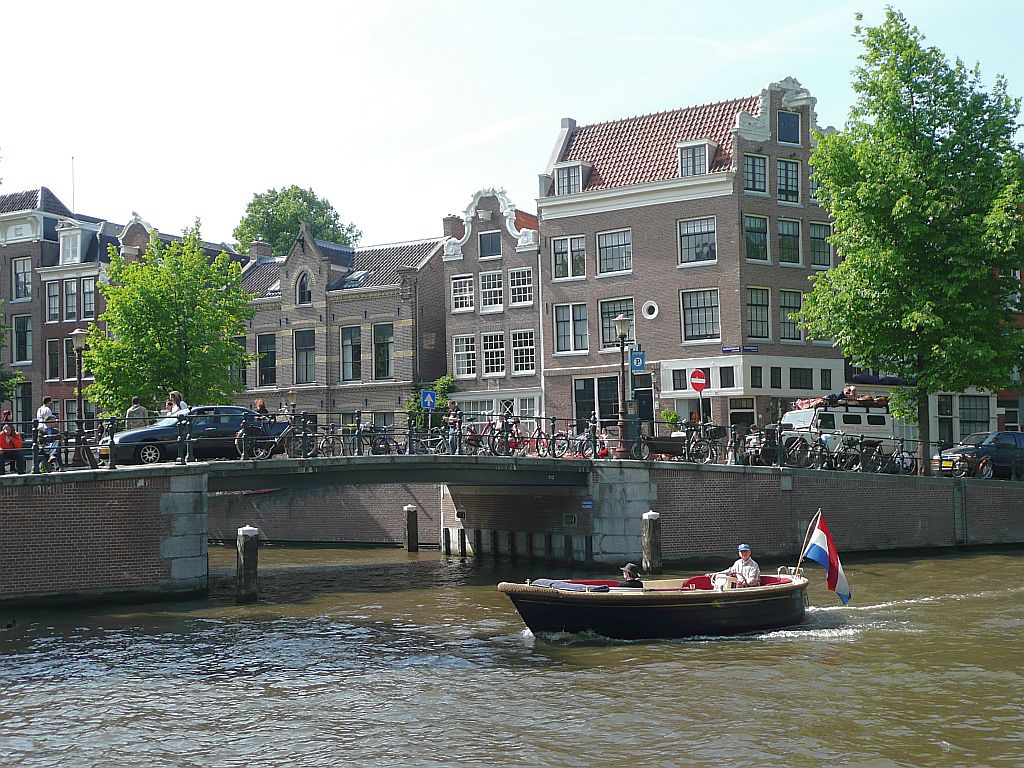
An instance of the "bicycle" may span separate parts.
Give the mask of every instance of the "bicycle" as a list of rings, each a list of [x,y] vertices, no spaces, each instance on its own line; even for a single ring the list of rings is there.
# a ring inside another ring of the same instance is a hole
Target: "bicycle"
[[[248,441],[249,455],[253,460],[264,460],[276,453],[284,452],[291,458],[311,458],[318,453],[318,441],[314,433],[309,430],[309,419],[303,421],[301,417],[289,416],[288,424],[282,432],[275,436],[270,431],[276,420],[276,414],[261,415],[236,433],[235,446],[240,456],[244,456],[243,433]]]
[[[860,466],[861,458],[860,452],[854,447],[857,443],[857,438],[853,436],[847,436],[844,432],[839,432],[840,439],[836,443],[836,447],[830,450],[828,444],[823,435],[819,434],[810,450],[808,466],[817,469],[829,469],[837,471],[854,471]]]

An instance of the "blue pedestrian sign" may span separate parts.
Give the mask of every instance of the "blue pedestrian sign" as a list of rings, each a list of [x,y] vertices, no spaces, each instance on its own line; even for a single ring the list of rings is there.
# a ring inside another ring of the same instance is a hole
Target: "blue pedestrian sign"
[[[426,410],[431,410],[435,409],[437,400],[437,395],[435,391],[427,390],[421,390],[421,407]]]
[[[632,351],[630,359],[631,372],[644,372],[646,363],[645,358],[645,351]]]

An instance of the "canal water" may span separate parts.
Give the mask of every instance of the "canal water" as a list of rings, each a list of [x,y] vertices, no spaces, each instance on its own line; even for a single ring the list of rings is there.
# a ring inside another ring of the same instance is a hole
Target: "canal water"
[[[0,763],[5,766],[247,766],[251,765],[468,766],[716,766],[720,765],[1021,766],[1024,757],[1024,549],[847,559],[846,570],[855,597],[847,607],[824,588],[824,572],[811,564],[810,610],[803,626],[734,638],[618,643],[591,637],[534,638],[495,583],[546,575],[522,564],[447,561],[436,552],[268,548],[261,550],[260,603],[242,607],[233,605],[234,548],[211,549],[212,591],[209,600],[184,603],[40,610],[0,608]]]

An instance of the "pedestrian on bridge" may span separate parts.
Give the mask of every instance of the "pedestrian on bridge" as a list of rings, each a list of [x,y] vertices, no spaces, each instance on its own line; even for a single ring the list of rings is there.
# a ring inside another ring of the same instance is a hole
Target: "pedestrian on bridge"
[[[460,452],[460,441],[462,425],[462,413],[455,401],[449,401],[448,406],[448,411],[445,416],[446,423],[448,430],[448,445],[450,454],[455,455]]]

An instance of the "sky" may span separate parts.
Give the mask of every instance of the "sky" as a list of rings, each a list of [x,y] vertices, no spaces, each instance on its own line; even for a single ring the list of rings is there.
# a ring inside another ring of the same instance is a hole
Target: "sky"
[[[233,243],[232,232],[254,194],[296,184],[331,202],[344,222],[358,226],[364,246],[440,236],[443,216],[464,212],[478,189],[502,187],[518,209],[536,212],[537,174],[544,173],[564,116],[582,125],[760,93],[768,83],[793,75],[817,98],[818,125],[842,127],[852,100],[851,73],[861,49],[852,34],[858,10],[868,25],[882,20],[885,2],[735,0],[727,4],[674,0],[519,0],[504,6],[467,0],[322,2],[65,2],[43,4],[15,3],[4,9],[0,63],[5,93],[0,102],[0,195],[46,186],[74,211],[123,224],[136,212],[163,233],[177,234],[200,218],[205,240]],[[987,85],[999,74],[1007,76],[1011,95],[1024,95],[1024,65],[1018,31],[1024,24],[1024,4],[1013,0],[906,0],[893,4],[946,56],[980,64]]]

